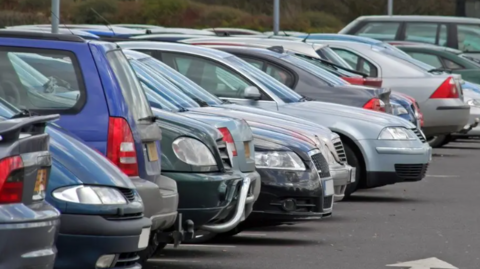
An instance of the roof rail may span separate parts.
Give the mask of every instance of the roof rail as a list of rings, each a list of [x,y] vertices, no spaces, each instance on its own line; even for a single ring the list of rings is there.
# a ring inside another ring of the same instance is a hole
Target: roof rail
[[[21,38],[30,39],[53,40],[59,41],[80,42],[85,42],[85,39],[82,38],[78,36],[69,34],[56,34],[40,32],[35,32],[34,30],[30,31],[32,32],[23,30],[24,31],[5,30],[1,29],[3,30],[0,30],[0,38]]]

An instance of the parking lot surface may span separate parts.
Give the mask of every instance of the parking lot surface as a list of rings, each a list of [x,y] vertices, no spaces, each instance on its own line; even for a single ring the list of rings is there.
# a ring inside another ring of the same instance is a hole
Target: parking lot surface
[[[183,245],[176,249],[169,246],[161,255],[150,260],[147,269],[178,269],[195,268],[221,269],[225,268],[234,269],[260,268],[267,269],[314,268],[353,269],[417,268],[424,258],[422,269],[434,268],[443,269],[474,269],[480,266],[480,220],[478,201],[480,186],[480,141],[471,141],[463,140],[449,145],[441,149],[434,149],[433,162],[429,168],[427,177],[420,182],[401,184],[356,193],[351,201],[335,204],[333,217],[322,221],[244,232],[237,236],[225,241],[217,241],[202,245]]]

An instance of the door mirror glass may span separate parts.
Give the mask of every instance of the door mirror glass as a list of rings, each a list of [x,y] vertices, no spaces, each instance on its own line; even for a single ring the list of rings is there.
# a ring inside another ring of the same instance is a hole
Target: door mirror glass
[[[244,93],[244,98],[247,99],[259,100],[261,98],[261,94],[258,88],[254,86],[249,86],[245,88]]]

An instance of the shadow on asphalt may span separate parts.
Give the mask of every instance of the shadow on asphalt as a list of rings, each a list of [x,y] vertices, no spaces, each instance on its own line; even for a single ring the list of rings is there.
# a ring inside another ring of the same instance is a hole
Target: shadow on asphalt
[[[318,230],[312,227],[308,227],[296,225],[283,225],[281,226],[264,227],[258,228],[253,228],[246,230],[245,229],[245,233],[252,232],[263,232],[261,231],[270,232],[305,232],[314,231]],[[304,222],[298,224],[301,224],[314,222],[316,221],[313,221],[309,222]],[[322,221],[324,220],[319,220]]]
[[[357,202],[378,203],[420,203],[424,201],[416,199],[409,198],[389,197],[371,196],[353,195],[344,203],[353,202]]]
[[[220,238],[212,240],[212,241],[208,243],[217,244],[240,245],[270,246],[299,246],[316,245],[323,244],[319,242],[311,240],[289,239],[285,238],[270,238],[266,237],[264,238],[241,236],[235,236],[233,237],[224,239]]]
[[[449,147],[445,147],[445,149],[453,149],[468,150],[480,150],[480,148],[478,147],[461,147],[455,146],[457,147],[447,146]],[[454,156],[456,156],[455,154]]]
[[[197,263],[191,263],[187,262],[183,263],[179,262],[180,263],[172,263],[167,261],[165,262],[150,262],[146,264],[148,265],[141,267],[144,269],[191,269],[193,268],[198,269],[202,269],[206,268],[211,269],[225,269],[225,265],[221,264],[216,264],[208,263],[208,265],[202,264],[201,262]],[[233,267],[228,267],[231,268]]]
[[[170,259],[181,259],[185,258],[186,259],[207,258],[211,259],[212,258],[223,258],[227,257],[232,253],[230,248],[208,248],[198,249],[184,248],[180,247],[176,249],[170,248],[165,249],[159,254],[151,258],[163,259],[161,258]],[[235,252],[235,258],[242,254],[240,254]]]
[[[459,157],[463,155],[453,154],[438,153],[434,153],[433,152],[432,157]],[[467,148],[458,148],[461,149],[469,149]],[[454,148],[447,148],[450,149],[456,149]]]

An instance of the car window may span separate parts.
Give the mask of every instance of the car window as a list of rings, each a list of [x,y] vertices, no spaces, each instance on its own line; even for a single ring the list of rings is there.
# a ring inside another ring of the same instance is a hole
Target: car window
[[[241,57],[242,59],[255,67],[259,69],[263,70],[263,68],[264,64],[263,61],[257,60],[250,58],[245,57]]]
[[[458,49],[463,51],[474,52],[480,52],[480,25],[463,25],[459,24],[458,26],[457,24],[457,35]]]
[[[144,91],[137,78],[128,61],[121,50],[114,50],[107,52],[106,57],[116,77],[124,97],[128,105],[129,109],[132,113],[135,120],[151,116],[153,115]]]
[[[423,23],[411,22],[407,22],[405,26],[405,40],[408,41],[425,43],[436,44],[436,40],[438,24],[436,23]]]
[[[441,46],[447,46],[447,37],[448,33],[447,30],[447,26],[444,24],[443,23],[440,27],[439,35],[439,39],[437,44]]]
[[[322,57],[323,59],[328,60],[340,66],[347,68],[349,68],[349,67],[348,63],[347,63],[329,47],[324,47],[320,49],[319,49],[316,51],[318,55]]]
[[[445,58],[443,58],[443,62],[444,62],[446,68],[449,69],[454,70],[459,69],[463,69],[463,67],[452,61]]]
[[[55,52],[52,50],[26,50],[16,51],[16,49],[5,47],[0,50],[0,97],[15,106],[21,108],[29,109],[41,114],[46,113],[52,113],[71,114],[78,113],[83,106],[86,98],[85,90],[79,66],[74,54],[62,51]],[[49,59],[59,59],[65,64],[65,68],[64,72],[72,78],[71,83],[64,80],[62,76],[46,76],[19,57],[21,55],[27,57]]]
[[[231,71],[226,67],[225,67],[220,64],[208,59],[175,53],[162,53],[162,59],[167,63],[175,63],[178,71],[189,78],[203,88],[217,96],[235,98],[243,98],[244,89],[250,86],[255,86],[250,83],[239,75]]]
[[[398,22],[367,22],[362,28],[357,31],[356,35],[382,40],[394,40],[398,29],[401,23]]]
[[[267,64],[265,72],[283,84],[288,86],[292,86],[291,85],[294,79],[293,75],[282,69],[277,67],[270,64]]]
[[[376,67],[371,63],[367,60],[360,56],[350,51],[338,48],[331,48],[350,65],[352,69],[366,74],[370,76],[371,77],[375,77],[378,75],[378,71]]]
[[[440,59],[435,55],[430,54],[426,53],[413,52],[408,54],[415,59],[416,59],[427,64],[436,68],[442,68],[443,66]]]

